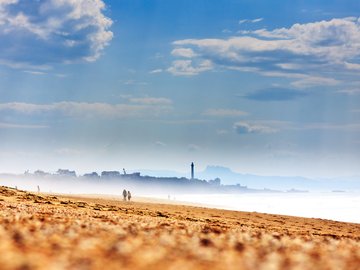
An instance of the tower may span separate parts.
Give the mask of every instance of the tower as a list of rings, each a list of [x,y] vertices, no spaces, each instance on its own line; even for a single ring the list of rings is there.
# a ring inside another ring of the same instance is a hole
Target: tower
[[[194,179],[194,164],[192,161],[191,166],[191,179]]]

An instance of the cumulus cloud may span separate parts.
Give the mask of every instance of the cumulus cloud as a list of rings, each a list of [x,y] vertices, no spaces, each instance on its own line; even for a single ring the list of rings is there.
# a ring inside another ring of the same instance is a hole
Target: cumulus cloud
[[[104,48],[108,45],[114,35],[109,29],[113,21],[104,15],[105,5],[102,0],[47,0],[39,1],[17,0],[1,0],[0,5],[0,63],[13,67],[40,67],[57,63],[68,63],[80,61],[95,61],[101,54]]]
[[[252,31],[245,31],[241,35],[224,39],[190,39],[178,40],[172,43],[176,50],[182,50],[191,49],[195,56],[188,59],[186,63],[181,64],[186,67],[191,66],[191,61],[209,61],[213,64],[204,70],[197,70],[196,74],[215,68],[224,68],[258,73],[267,76],[280,76],[296,80],[293,86],[303,88],[319,85],[335,85],[339,83],[332,75],[353,74],[360,69],[360,19],[351,17],[301,24],[295,24],[288,28],[280,28],[271,30],[263,29]]]
[[[204,60],[199,63],[195,66],[192,60],[175,60],[177,61],[173,61],[172,66],[166,70],[174,75],[187,76],[191,76],[196,75],[202,72],[210,70],[213,68],[212,62],[209,60]]]
[[[68,116],[77,117],[112,117],[119,118],[128,117],[157,116],[169,112],[172,108],[169,103],[166,104],[162,103],[151,103],[137,102],[137,104],[120,104],[98,103],[75,102],[65,101],[56,103],[46,104],[16,103],[18,102],[0,104],[0,111],[20,113],[23,114],[33,114],[56,113]]]
[[[232,109],[209,109],[202,114],[207,116],[222,117],[236,117],[248,115],[248,113],[240,110]]]
[[[260,124],[256,124],[245,122],[238,122],[233,125],[233,126],[235,130],[238,134],[254,134],[263,133],[267,134],[269,133],[273,133],[277,132],[277,130],[269,126],[262,125]]]
[[[292,89],[282,88],[270,88],[266,89],[262,89],[251,92],[244,95],[243,97],[247,99],[259,101],[281,101],[292,100],[306,96],[307,94],[306,92]]]
[[[177,49],[173,49],[171,53],[173,56],[177,56],[181,57],[190,58],[197,56],[196,55],[192,49],[188,48],[175,48]]]

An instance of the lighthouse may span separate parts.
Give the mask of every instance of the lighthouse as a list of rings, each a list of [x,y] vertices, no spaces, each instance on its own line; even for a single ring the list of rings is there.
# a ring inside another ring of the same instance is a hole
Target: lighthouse
[[[194,164],[192,161],[191,166],[191,178],[193,181],[194,177]]]

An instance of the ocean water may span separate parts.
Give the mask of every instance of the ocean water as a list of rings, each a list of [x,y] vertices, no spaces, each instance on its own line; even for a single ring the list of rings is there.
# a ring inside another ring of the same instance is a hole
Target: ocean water
[[[284,193],[253,193],[231,194],[190,194],[174,195],[170,194],[170,200],[175,200],[181,202],[189,202],[215,208],[253,212],[277,214],[315,218],[327,219],[340,221],[360,223],[360,191],[344,192],[339,193],[333,192]],[[122,191],[125,187],[103,183],[81,182],[76,179],[72,181],[40,179],[0,179],[0,185],[12,187],[16,186],[20,189],[32,191],[37,191],[37,184],[41,187],[41,192],[51,192],[67,194],[105,194],[118,196],[121,198]],[[164,191],[158,193],[153,190],[142,191],[130,188],[134,197],[138,196],[151,197],[163,199],[168,199],[167,193],[164,196]]]
[[[170,200],[175,200],[200,204],[215,208],[233,210],[277,214],[315,218],[328,219],[332,220],[349,222],[360,223],[360,193],[352,193],[348,192],[340,193],[326,192],[310,193],[255,193],[233,194],[191,194],[177,195],[173,197],[170,196]]]

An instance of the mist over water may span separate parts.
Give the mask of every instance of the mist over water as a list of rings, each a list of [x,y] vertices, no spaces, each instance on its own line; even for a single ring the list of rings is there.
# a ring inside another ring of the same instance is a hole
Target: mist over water
[[[307,193],[255,193],[233,194],[206,194],[196,195],[192,194],[182,195],[177,195],[176,199],[180,201],[198,203],[222,209],[278,214],[315,218],[327,219],[340,221],[360,223],[360,218],[359,214],[360,206],[360,192],[349,193],[315,192],[309,192]]]
[[[51,178],[51,179],[32,177],[1,177],[0,182],[1,186],[16,187],[21,190],[31,191],[36,192],[39,185],[41,192],[50,193],[75,194],[87,194],[112,195],[121,199],[123,189],[130,190],[136,202],[136,197],[142,197],[157,198],[171,201],[195,203],[204,206],[222,209],[277,214],[315,218],[327,219],[340,221],[360,223],[360,218],[359,214],[360,206],[360,191],[348,192],[321,192],[317,191],[304,193],[293,193],[279,192],[275,193],[257,192],[247,192],[236,194],[217,194],[201,193],[190,190],[180,189],[175,186],[146,185],[133,182],[124,182],[109,180],[87,180],[75,178]]]

